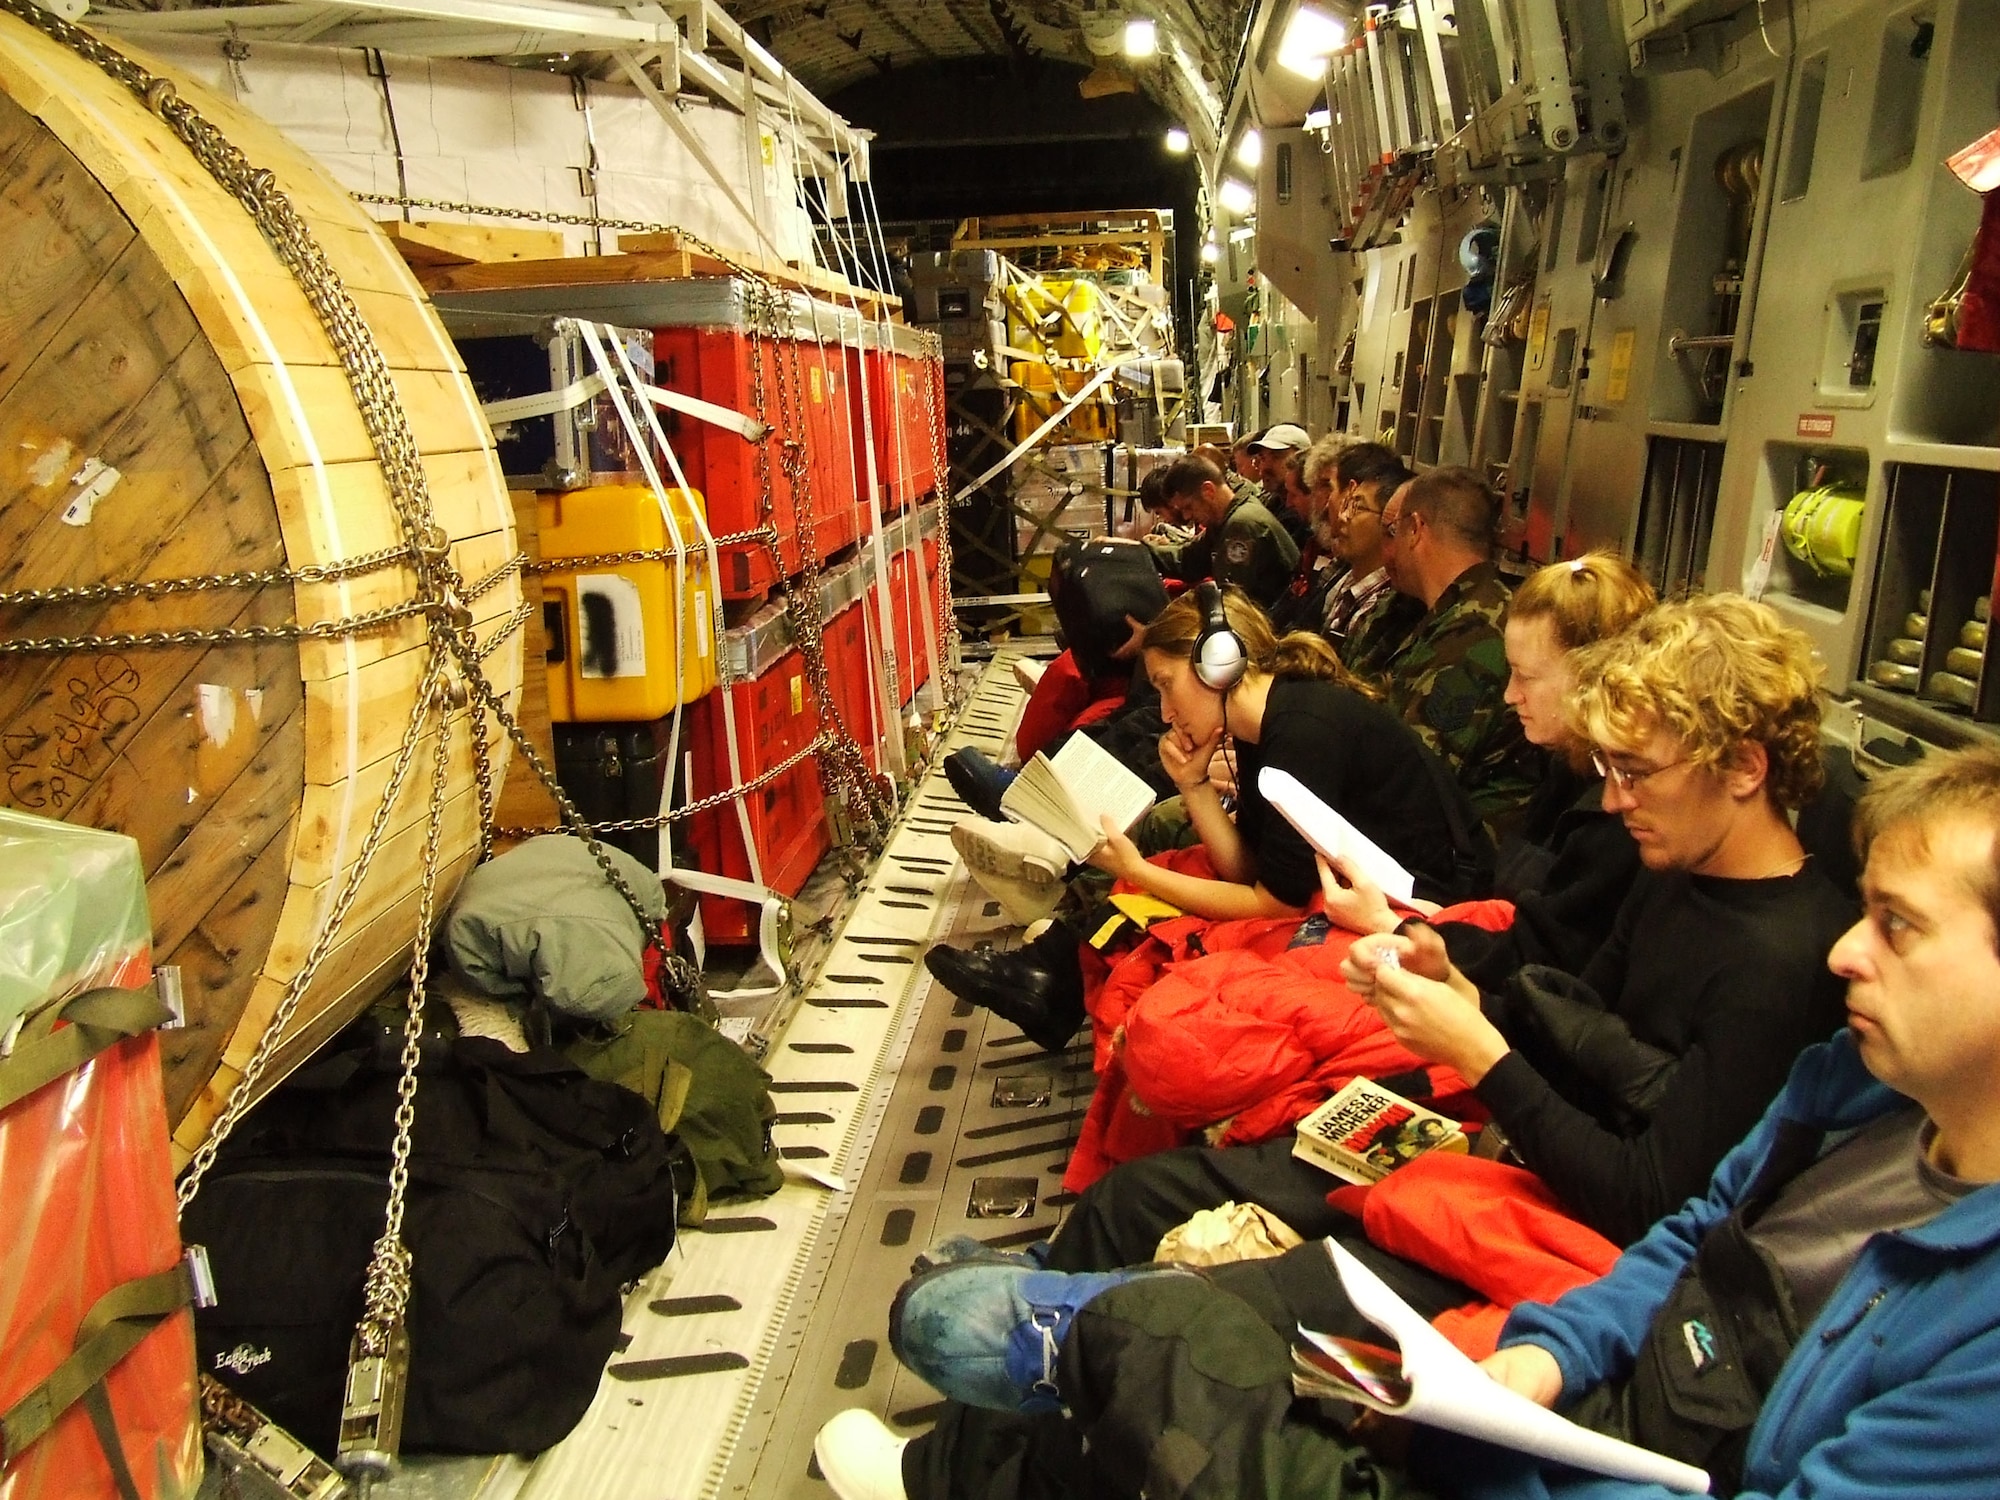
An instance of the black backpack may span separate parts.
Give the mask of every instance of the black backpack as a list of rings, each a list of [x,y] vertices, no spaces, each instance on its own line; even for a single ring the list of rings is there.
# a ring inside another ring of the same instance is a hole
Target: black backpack
[[[518,1055],[487,1039],[424,1039],[403,1241],[414,1256],[408,1325],[412,1354],[402,1440],[408,1449],[472,1452],[537,1451],[564,1437],[588,1407],[619,1336],[623,1285],[660,1262],[673,1246],[677,1201],[696,1184],[692,1161],[637,1095],[591,1079],[545,1048]],[[349,1345],[363,1308],[363,1275],[384,1220],[401,1032],[364,1020],[262,1102],[237,1129],[184,1217],[184,1237],[208,1248],[219,1301],[196,1315],[200,1365],[326,1456],[336,1445]]]
[[[1168,604],[1164,583],[1148,549],[1136,540],[1101,538],[1069,538],[1057,550],[1051,563],[1050,596],[1063,644],[1071,650],[1084,677],[1093,679],[1107,675],[1119,668],[1111,653],[1124,646],[1132,634],[1127,616],[1149,624]]]

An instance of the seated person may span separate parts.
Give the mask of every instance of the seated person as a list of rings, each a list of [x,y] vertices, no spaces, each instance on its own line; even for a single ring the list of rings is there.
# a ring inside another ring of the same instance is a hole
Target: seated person
[[[1499,627],[1509,593],[1492,560],[1500,511],[1498,496],[1478,474],[1468,469],[1439,466],[1410,481],[1394,494],[1382,518],[1387,572],[1396,590],[1421,602],[1426,612],[1387,663],[1382,677],[1391,705],[1453,769],[1481,816],[1502,836],[1510,830],[1543,774],[1544,758],[1525,743],[1517,717],[1504,700],[1506,662]]]
[[[1280,521],[1260,499],[1232,493],[1220,472],[1206,461],[1189,455],[1166,467],[1165,493],[1204,530],[1169,564],[1162,563],[1166,576],[1191,585],[1206,578],[1242,589],[1260,608],[1267,608],[1282,594],[1298,561],[1298,547]]]
[[[1273,628],[1281,634],[1300,629],[1319,631],[1325,616],[1329,594],[1346,571],[1333,552],[1339,523],[1330,508],[1336,503],[1337,463],[1342,452],[1352,441],[1342,436],[1329,436],[1316,442],[1302,454],[1292,453],[1283,466],[1287,479],[1287,498],[1307,524],[1298,564],[1288,588],[1270,612]]]
[[[1858,810],[1866,914],[1834,946],[1827,962],[1845,984],[1846,1027],[1799,1058],[1781,1095],[1698,1195],[1678,1204],[1603,1276],[1552,1301],[1517,1306],[1484,1370],[1501,1384],[1590,1427],[1709,1470],[1713,1492],[1753,1500],[1988,1500],[2000,1482],[2000,1197],[2000,748],[1936,753],[1874,781]],[[1007,1415],[949,1403],[932,1431],[905,1443],[866,1410],[841,1412],[819,1434],[817,1460],[839,1500],[1053,1500],[1171,1494],[1179,1500],[1667,1500],[1661,1486],[1604,1478],[1434,1430],[1368,1420],[1383,1458],[1363,1445],[1370,1428],[1293,1394],[1291,1349],[1298,1324],[1341,1333],[1344,1300],[1322,1246],[1309,1243],[1275,1260],[1247,1261],[1206,1272],[1061,1276],[999,1256],[949,1265],[907,1288],[896,1309],[905,1353],[953,1389]],[[1468,1289],[1411,1273],[1396,1286],[1419,1312],[1434,1317]],[[926,1327],[948,1301],[951,1340]]]
[[[1497,989],[1525,963],[1540,963],[1578,974],[1606,937],[1640,866],[1638,850],[1620,818],[1606,808],[1604,782],[1591,763],[1591,746],[1570,724],[1566,711],[1578,688],[1571,653],[1625,630],[1655,604],[1653,589],[1631,565],[1606,550],[1538,569],[1511,597],[1503,632],[1509,672],[1506,694],[1529,742],[1548,751],[1556,763],[1529,805],[1521,831],[1501,845],[1493,894],[1515,904],[1513,923],[1497,931],[1461,921],[1438,925],[1453,960],[1483,989]],[[1327,882],[1328,919],[1356,933],[1391,932],[1403,918],[1366,883],[1346,887]]]
[[[1582,1223],[1622,1245],[1694,1192],[1778,1090],[1794,1055],[1838,1021],[1839,999],[1822,966],[1827,949],[1851,917],[1850,903],[1810,864],[1787,818],[1820,784],[1818,671],[1809,641],[1763,605],[1729,594],[1660,605],[1626,631],[1577,653],[1571,725],[1597,747],[1607,769],[1603,805],[1623,819],[1643,862],[1611,932],[1579,976],[1605,1024],[1581,1027],[1559,970],[1528,969],[1498,994],[1484,995],[1450,964],[1435,933],[1359,939],[1344,970],[1406,1048],[1464,1078],[1520,1158]],[[1165,1230],[1228,1200],[1260,1204],[1306,1236],[1330,1232],[1341,1220],[1326,1202],[1327,1179],[1276,1141],[1255,1147],[1170,1150],[1118,1167],[1085,1192],[1052,1242],[1049,1263],[1063,1269],[1103,1269],[1147,1260]],[[1371,967],[1383,944],[1398,950],[1404,971]]]
[[[1248,450],[1259,467],[1258,478],[1266,506],[1279,518],[1299,548],[1304,549],[1310,539],[1309,501],[1299,466],[1312,441],[1303,427],[1290,423],[1276,424],[1252,439]]]
[[[1159,741],[1160,759],[1179,789],[1187,817],[1207,854],[1215,878],[1202,878],[1152,863],[1123,831],[1112,831],[1090,862],[1194,916],[1212,919],[1297,916],[1319,888],[1312,850],[1257,790],[1257,772],[1267,764],[1289,771],[1413,873],[1421,895],[1454,898],[1458,853],[1442,798],[1452,787],[1411,732],[1348,676],[1323,641],[1306,633],[1274,638],[1264,617],[1239,592],[1204,586],[1170,604],[1142,636],[1143,664],[1160,697],[1166,732]],[[933,947],[925,963],[943,987],[1020,1025],[1038,1040],[1066,1041],[1084,1018],[1076,930],[1059,923],[1017,953]],[[1237,805],[1232,819],[1209,779],[1209,766],[1226,732],[1236,744]]]
[[[1336,465],[1334,485],[1335,506],[1327,512],[1329,549],[1347,571],[1326,598],[1321,629],[1351,671],[1366,678],[1378,677],[1423,613],[1423,604],[1393,587],[1386,565],[1387,542],[1381,519],[1390,497],[1414,476],[1391,451],[1374,444],[1362,444],[1345,451]]]

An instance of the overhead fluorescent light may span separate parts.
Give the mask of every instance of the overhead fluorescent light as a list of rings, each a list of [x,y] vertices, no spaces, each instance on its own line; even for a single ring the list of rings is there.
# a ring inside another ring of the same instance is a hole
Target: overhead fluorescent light
[[[1237,142],[1233,155],[1236,162],[1247,170],[1255,172],[1261,162],[1262,152],[1261,134],[1255,129],[1246,129]]]
[[[1219,261],[1221,253],[1220,247],[1214,241],[1208,241],[1202,245],[1200,252],[1200,258],[1203,264],[1214,265]]]
[[[1184,155],[1190,150],[1191,140],[1188,130],[1178,127],[1167,129],[1165,136],[1165,149],[1172,155]]]
[[[1217,196],[1221,205],[1232,214],[1241,215],[1250,212],[1255,206],[1255,193],[1250,186],[1236,178],[1225,178],[1218,187]]]
[[[1299,76],[1317,80],[1325,74],[1326,58],[1346,44],[1347,27],[1338,19],[1310,5],[1300,5],[1294,12],[1281,41],[1277,61],[1279,66]]]
[[[1158,50],[1157,30],[1155,21],[1148,17],[1131,17],[1125,23],[1123,33],[1123,53],[1129,58],[1145,58],[1154,56]]]

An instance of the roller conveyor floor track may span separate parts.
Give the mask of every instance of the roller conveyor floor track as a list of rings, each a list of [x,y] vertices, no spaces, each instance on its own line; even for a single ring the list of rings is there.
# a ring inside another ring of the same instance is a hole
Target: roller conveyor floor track
[[[886,1341],[888,1303],[919,1249],[959,1232],[1011,1249],[1052,1233],[1067,1203],[1059,1182],[1092,1088],[1088,1046],[1051,1056],[1028,1044],[1015,1028],[932,987],[920,959],[931,942],[1017,941],[1018,932],[967,878],[947,834],[967,811],[935,767],[923,780],[820,970],[768,1051],[789,1182],[772,1199],[720,1206],[628,1300],[621,1343],[591,1408],[569,1439],[535,1459],[415,1459],[375,1493],[379,1500],[825,1500],[831,1493],[811,1462],[811,1440],[822,1421],[844,1406],[867,1405],[908,1433],[928,1423],[937,1395],[899,1367]],[[1010,740],[1026,696],[1012,676],[1013,651],[987,662],[946,748],[972,744],[996,756]]]

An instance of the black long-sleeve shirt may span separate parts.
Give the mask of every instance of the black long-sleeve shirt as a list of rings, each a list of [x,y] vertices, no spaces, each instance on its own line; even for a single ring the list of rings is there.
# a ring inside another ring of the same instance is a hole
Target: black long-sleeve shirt
[[[1531,803],[1523,840],[1502,844],[1494,894],[1515,902],[1514,923],[1497,933],[1459,922],[1436,924],[1454,964],[1482,991],[1498,990],[1525,964],[1544,964],[1579,975],[1613,930],[1617,915],[1642,867],[1637,846],[1619,817],[1602,809],[1602,778],[1582,776],[1558,766]]]
[[[1842,1023],[1844,986],[1825,966],[1831,946],[1854,918],[1853,904],[1810,866],[1796,875],[1754,881],[1642,871],[1621,909],[1614,930],[1581,975],[1639,1042],[1677,1057],[1663,1095],[1644,1126],[1628,1132],[1618,1102],[1518,1020],[1500,1021],[1513,1049],[1475,1088],[1522,1158],[1584,1222],[1621,1244],[1634,1242],[1653,1224],[1704,1188],[1715,1166],[1758,1120],[1804,1046],[1824,1039]]]

